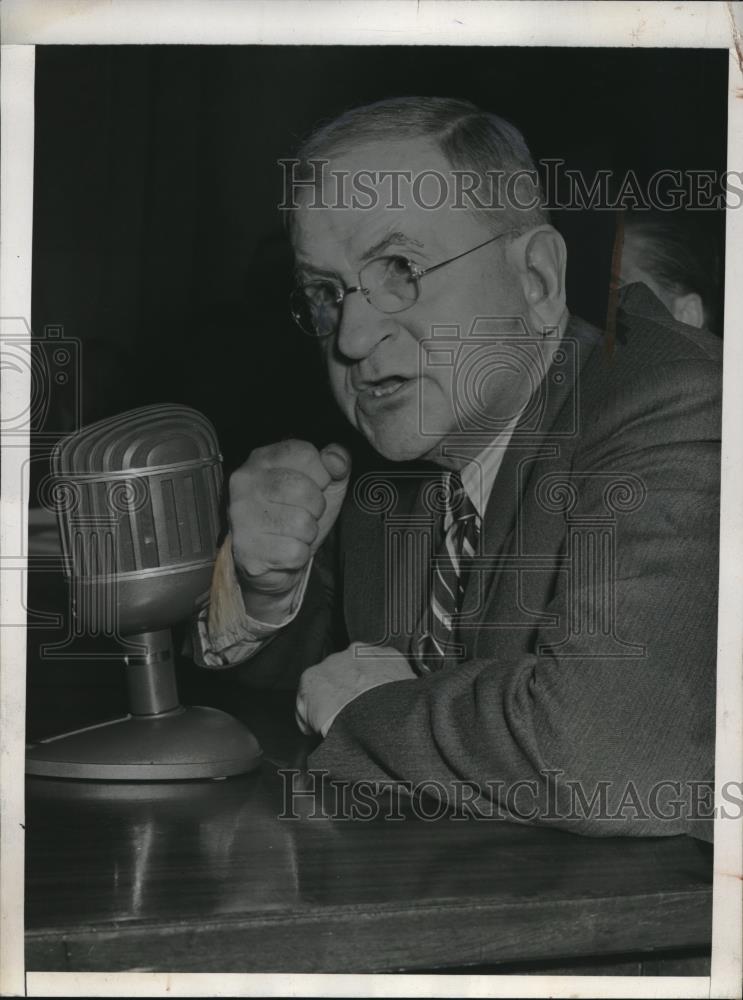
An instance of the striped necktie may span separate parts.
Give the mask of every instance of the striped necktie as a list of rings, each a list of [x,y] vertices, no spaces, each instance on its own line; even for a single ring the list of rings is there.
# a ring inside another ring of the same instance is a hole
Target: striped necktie
[[[432,567],[428,630],[420,636],[415,649],[415,660],[423,673],[442,668],[446,659],[457,656],[457,615],[461,611],[467,575],[461,564],[462,556],[474,556],[477,552],[480,527],[480,518],[465,490],[458,472],[450,472],[444,478],[446,505],[443,527],[443,542]]]

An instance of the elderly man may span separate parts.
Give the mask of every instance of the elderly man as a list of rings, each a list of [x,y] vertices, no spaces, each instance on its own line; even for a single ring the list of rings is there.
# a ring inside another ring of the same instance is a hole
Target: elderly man
[[[608,336],[567,314],[565,245],[543,210],[534,167],[523,139],[511,125],[463,100],[406,97],[353,110],[311,136],[291,168],[287,206],[298,275],[291,306],[296,320],[318,342],[335,400],[380,457],[376,468],[356,477],[346,449],[291,440],[255,450],[230,480],[229,533],[216,562],[209,606],[199,615],[197,660],[208,667],[236,667],[247,684],[297,687],[297,723],[325,737],[309,762],[339,778],[423,782],[444,798],[464,782],[472,805],[495,802],[511,817],[592,834],[675,834],[692,829],[687,790],[711,778],[713,769],[718,503],[720,356],[716,338],[676,323],[644,285],[629,286]]]

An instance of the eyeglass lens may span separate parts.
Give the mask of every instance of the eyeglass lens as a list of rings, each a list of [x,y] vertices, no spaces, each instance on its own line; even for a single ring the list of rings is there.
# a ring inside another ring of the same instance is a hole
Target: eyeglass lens
[[[359,275],[360,290],[370,304],[384,313],[399,312],[411,306],[418,299],[418,283],[407,260],[399,255],[374,259],[364,266]],[[306,333],[321,337],[334,333],[339,325],[344,296],[340,287],[329,281],[315,281],[296,289],[292,295],[291,307],[294,318]]]

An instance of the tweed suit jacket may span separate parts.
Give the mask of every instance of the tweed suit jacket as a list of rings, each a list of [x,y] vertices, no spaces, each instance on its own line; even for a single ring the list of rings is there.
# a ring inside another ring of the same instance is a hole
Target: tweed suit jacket
[[[446,793],[465,781],[476,790],[475,802],[495,802],[511,820],[553,825],[588,835],[710,835],[690,801],[695,785],[713,778],[719,498],[721,342],[711,334],[677,323],[644,284],[625,288],[612,350],[602,332],[572,318],[536,406],[522,416],[503,457],[483,518],[479,551],[469,574],[459,635],[464,655],[425,675],[372,688],[344,707],[308,763],[339,779],[403,780]],[[407,654],[425,619],[438,527],[432,509],[431,469],[385,465],[352,483],[335,533],[313,569],[301,613],[267,648],[236,669],[247,684],[292,687],[302,669],[354,640],[394,646]],[[528,781],[523,810],[508,789]]]

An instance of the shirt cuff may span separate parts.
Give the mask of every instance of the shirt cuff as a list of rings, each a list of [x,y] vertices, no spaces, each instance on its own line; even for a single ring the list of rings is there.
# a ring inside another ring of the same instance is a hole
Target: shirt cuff
[[[243,661],[253,655],[271,638],[295,618],[303,601],[312,564],[311,559],[291,596],[287,613],[279,623],[267,623],[255,618],[247,613],[233,560],[231,538],[228,534],[217,556],[214,569],[208,604],[200,610],[196,622],[196,632],[201,665],[216,668],[228,667]]]

